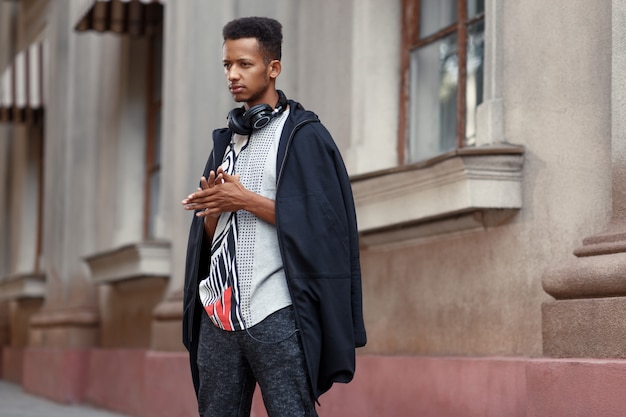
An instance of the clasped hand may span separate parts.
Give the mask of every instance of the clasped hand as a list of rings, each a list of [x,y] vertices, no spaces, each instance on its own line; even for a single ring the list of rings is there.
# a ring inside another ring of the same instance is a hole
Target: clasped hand
[[[212,170],[209,174],[209,178],[201,177],[200,187],[181,202],[185,210],[198,210],[195,216],[202,217],[208,216],[217,217],[224,212],[233,212],[244,208],[247,201],[246,195],[249,191],[245,189],[239,180],[239,175],[228,175],[220,165],[216,172]]]

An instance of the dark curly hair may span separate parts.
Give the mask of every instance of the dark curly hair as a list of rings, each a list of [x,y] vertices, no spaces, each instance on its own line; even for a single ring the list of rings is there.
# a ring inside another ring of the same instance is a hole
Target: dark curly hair
[[[235,40],[243,38],[256,38],[259,44],[260,51],[264,58],[265,65],[274,60],[281,60],[282,26],[277,20],[265,17],[244,17],[229,22],[223,28],[223,35],[224,41],[229,40]]]

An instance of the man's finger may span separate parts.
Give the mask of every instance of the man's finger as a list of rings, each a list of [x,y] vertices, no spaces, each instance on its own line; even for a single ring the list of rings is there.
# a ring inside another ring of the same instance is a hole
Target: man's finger
[[[224,172],[223,174],[225,183],[226,182],[239,182],[240,175],[239,174],[233,175],[228,174]]]

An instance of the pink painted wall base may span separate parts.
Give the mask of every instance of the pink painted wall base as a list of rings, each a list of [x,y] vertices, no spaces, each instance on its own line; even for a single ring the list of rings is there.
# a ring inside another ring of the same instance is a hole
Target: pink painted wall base
[[[0,366],[0,375],[2,379],[13,383],[20,384],[22,383],[23,366],[23,348],[3,347],[5,348],[0,348],[0,355],[2,362]]]
[[[626,415],[626,397],[625,393],[626,381],[626,360],[605,360],[583,359],[579,360],[561,359],[538,359],[528,363],[526,375],[529,399],[526,417],[567,416],[622,417]]]
[[[143,409],[146,402],[144,385],[146,364],[146,350],[138,349],[95,349],[90,352],[88,369],[89,379],[85,395],[85,401],[100,408],[109,409],[124,414],[135,416],[143,416]]]
[[[500,358],[404,357],[362,355],[357,358],[357,372],[351,384],[338,384],[320,398],[319,417],[445,417],[449,416],[478,417],[561,417],[582,416],[623,417],[626,409],[626,396],[622,395],[626,382],[626,360]],[[198,414],[190,373],[187,354],[134,350],[56,350],[25,349],[22,379],[25,391],[63,403],[84,402],[138,417],[184,417]],[[258,389],[253,406],[252,417],[267,417]],[[17,352],[2,351],[3,362],[8,356],[18,357]]]
[[[144,417],[187,417],[198,415],[197,404],[189,367],[189,359],[187,354],[164,352],[152,352],[147,353],[146,357],[144,395],[147,399],[144,410]]]
[[[89,381],[87,370],[90,350],[71,350],[44,348],[25,348],[24,353],[22,382],[24,391],[36,395],[47,398],[60,403],[70,404],[84,402],[86,385]]]

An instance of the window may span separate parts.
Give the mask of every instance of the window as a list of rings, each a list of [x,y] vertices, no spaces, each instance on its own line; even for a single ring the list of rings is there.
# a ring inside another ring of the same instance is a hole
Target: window
[[[145,194],[144,235],[146,239],[155,239],[156,220],[158,216],[159,195],[161,180],[161,123],[162,93],[161,89],[162,81],[162,35],[158,33],[150,36],[149,41],[147,89],[146,168],[145,179],[146,177]]]
[[[401,163],[410,163],[434,157],[442,153],[474,144],[476,131],[476,108],[482,102],[483,80],[484,0],[403,0],[404,19],[403,30],[402,89],[403,93],[400,126],[400,142],[399,151]]]
[[[444,0],[403,0],[402,61],[402,68],[398,150],[400,167],[351,177],[359,223],[361,242],[366,247],[387,249],[409,245],[451,234],[489,229],[505,223],[522,208],[524,147],[506,142],[503,128],[502,65],[502,43],[503,7],[500,1]],[[484,26],[485,14],[489,19],[488,27]]]

